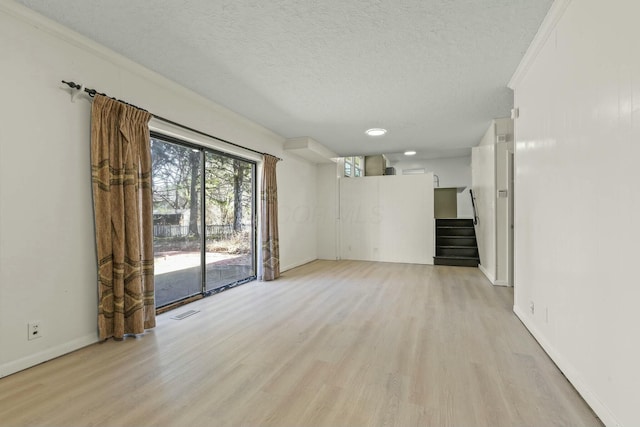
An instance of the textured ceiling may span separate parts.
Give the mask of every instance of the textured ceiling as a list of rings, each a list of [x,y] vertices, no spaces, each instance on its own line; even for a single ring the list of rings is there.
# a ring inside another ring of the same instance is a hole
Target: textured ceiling
[[[286,137],[309,136],[341,155],[391,153],[414,149],[423,157],[446,156],[465,153],[480,140],[493,118],[508,116],[513,102],[512,92],[506,86],[551,5],[550,0],[138,0],[18,0],[23,4]],[[370,127],[385,127],[390,132],[382,138],[367,137],[363,132]]]

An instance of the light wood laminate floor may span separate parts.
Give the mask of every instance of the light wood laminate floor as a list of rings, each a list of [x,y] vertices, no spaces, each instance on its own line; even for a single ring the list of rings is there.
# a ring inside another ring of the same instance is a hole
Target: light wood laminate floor
[[[492,286],[476,268],[341,261],[317,261],[287,272],[278,281],[250,283],[159,316],[157,328],[138,338],[96,344],[0,380],[0,425],[65,426],[452,426],[597,426],[602,425],[512,312],[513,289]],[[169,318],[188,309],[201,311],[181,321]]]

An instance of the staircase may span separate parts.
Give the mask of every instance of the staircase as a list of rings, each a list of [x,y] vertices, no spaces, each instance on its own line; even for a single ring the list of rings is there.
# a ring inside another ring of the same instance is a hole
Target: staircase
[[[480,261],[475,234],[474,224],[472,219],[462,219],[458,218],[448,219],[436,218],[436,250],[434,260],[434,265],[468,266],[473,267],[477,267]]]

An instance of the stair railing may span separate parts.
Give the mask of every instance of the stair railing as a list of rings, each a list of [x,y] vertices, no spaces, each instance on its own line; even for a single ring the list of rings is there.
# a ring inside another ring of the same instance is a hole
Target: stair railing
[[[473,220],[474,225],[477,225],[479,220],[475,203],[475,198],[472,189],[469,189],[469,192],[471,199],[473,210],[474,217]]]

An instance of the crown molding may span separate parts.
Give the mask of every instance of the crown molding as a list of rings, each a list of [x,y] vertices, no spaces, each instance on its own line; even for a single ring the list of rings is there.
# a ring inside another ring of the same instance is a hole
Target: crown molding
[[[529,70],[540,52],[551,35],[570,4],[572,0],[555,0],[532,41],[524,56],[510,80],[507,86],[511,89],[515,90]]]

